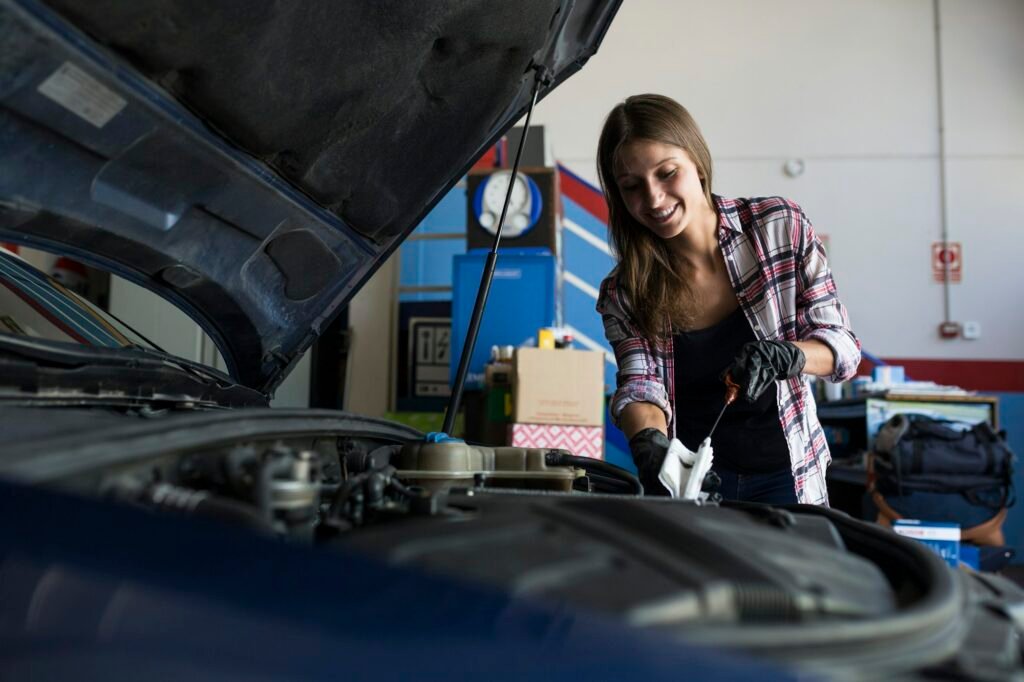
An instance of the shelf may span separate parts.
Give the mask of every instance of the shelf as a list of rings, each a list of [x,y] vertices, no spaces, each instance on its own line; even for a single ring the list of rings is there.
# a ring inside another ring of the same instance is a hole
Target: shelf
[[[939,395],[924,393],[917,394],[890,392],[868,394],[854,398],[819,404],[817,410],[822,426],[853,428],[852,422],[863,420],[864,449],[868,448],[879,428],[894,415],[902,413],[923,414],[936,418],[971,423],[989,421],[994,429],[998,429],[998,398],[992,396],[966,395]]]

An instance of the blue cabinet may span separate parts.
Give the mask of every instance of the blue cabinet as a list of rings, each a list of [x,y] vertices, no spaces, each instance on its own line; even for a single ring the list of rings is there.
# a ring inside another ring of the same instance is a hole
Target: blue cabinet
[[[484,370],[493,345],[519,345],[536,336],[539,328],[553,326],[556,321],[556,259],[547,249],[522,249],[518,250],[499,250],[495,273],[477,341],[470,361],[466,389],[483,388]],[[450,379],[454,382],[487,255],[487,250],[474,250],[464,254],[456,255],[453,260],[453,293]]]

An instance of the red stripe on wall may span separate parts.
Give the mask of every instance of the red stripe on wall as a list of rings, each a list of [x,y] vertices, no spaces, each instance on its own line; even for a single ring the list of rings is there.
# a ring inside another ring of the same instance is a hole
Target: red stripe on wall
[[[498,167],[500,163],[497,145],[487,149],[484,153],[472,166],[472,170],[489,170]]]
[[[887,364],[904,366],[906,377],[910,380],[933,381],[939,384],[957,386],[969,390],[997,392],[1024,392],[1024,361],[1016,360],[971,360],[883,358]],[[864,358],[858,369],[858,374],[870,375],[875,364]]]
[[[561,189],[561,193],[580,206],[589,213],[606,224],[608,220],[608,211],[603,194],[600,190],[573,173],[563,165],[558,164],[559,178]]]

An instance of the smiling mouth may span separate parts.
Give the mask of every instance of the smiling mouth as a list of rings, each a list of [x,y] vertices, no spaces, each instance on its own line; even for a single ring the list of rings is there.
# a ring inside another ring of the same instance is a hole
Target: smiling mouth
[[[654,211],[647,213],[656,223],[663,223],[669,220],[680,208],[680,204],[673,204],[673,206],[662,211]]]

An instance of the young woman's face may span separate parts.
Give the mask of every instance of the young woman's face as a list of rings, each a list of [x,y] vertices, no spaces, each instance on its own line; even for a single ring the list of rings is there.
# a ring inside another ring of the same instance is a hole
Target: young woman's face
[[[633,218],[664,240],[680,235],[694,219],[709,209],[697,168],[685,150],[668,144],[645,140],[626,142],[620,149],[615,169],[616,184],[627,208]]]

